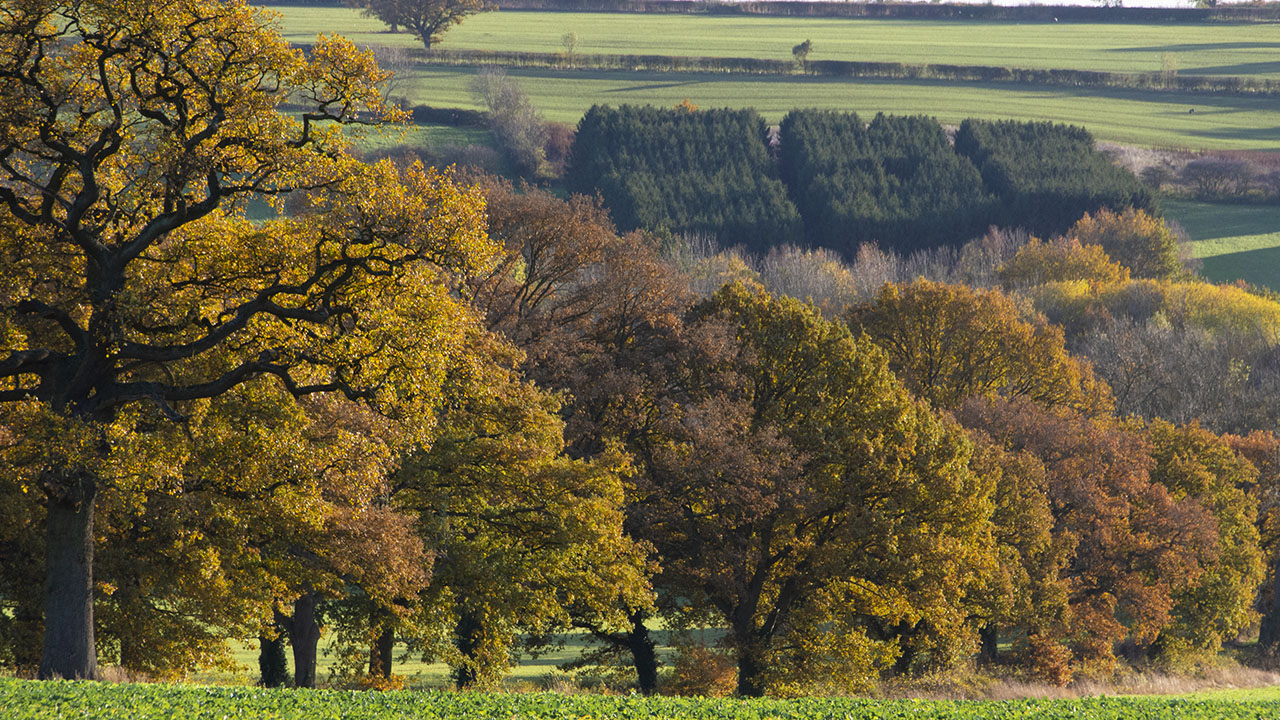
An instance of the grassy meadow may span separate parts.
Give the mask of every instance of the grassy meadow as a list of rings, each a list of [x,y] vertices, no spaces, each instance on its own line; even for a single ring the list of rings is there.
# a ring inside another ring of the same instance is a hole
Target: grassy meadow
[[[401,146],[423,147],[462,146],[474,144],[487,145],[493,142],[490,132],[482,128],[458,127],[442,125],[418,124],[410,124],[402,126],[383,128],[361,133],[358,128],[348,134],[354,136],[357,146],[362,152],[374,153]]]
[[[644,14],[499,11],[475,15],[447,32],[440,48],[548,52],[562,52],[564,34],[574,32],[577,52],[790,59],[793,45],[809,38],[815,46],[809,59],[1052,68],[1124,72],[1161,71],[1169,58],[1181,74],[1280,77],[1280,24],[1118,24],[755,17]],[[349,8],[282,7],[285,36],[293,42],[311,42],[318,33],[340,31],[358,43],[421,47],[409,34],[389,34],[383,24]]]
[[[559,636],[562,643],[535,657],[521,655],[518,663],[502,682],[507,689],[526,690],[553,685],[557,679],[568,679],[559,669],[560,665],[580,658],[584,651],[594,647],[584,632],[571,632]],[[414,688],[450,688],[452,684],[448,667],[442,662],[424,662],[419,655],[406,655],[403,646],[397,646],[393,673],[405,678],[408,685]],[[233,658],[241,667],[238,671],[208,671],[195,674],[190,680],[196,682],[223,684],[255,684],[258,680],[258,646],[254,643],[232,642],[231,647]],[[323,683],[330,681],[336,660],[331,652],[332,635],[321,638],[317,665],[318,679]],[[652,631],[660,658],[666,663],[674,653],[669,630],[657,629]],[[718,629],[695,631],[695,639],[705,644],[714,644],[724,633]],[[292,654],[286,651],[291,675],[293,671]]]
[[[540,69],[513,69],[508,71],[548,120],[574,124],[594,104],[646,104],[671,107],[686,99],[701,107],[756,108],[769,122],[776,122],[794,108],[852,109],[869,118],[876,113],[932,115],[949,124],[966,118],[1036,120],[1048,119],[1087,126],[1100,139],[1147,146],[1176,148],[1280,150],[1280,120],[1275,99],[1242,97],[1202,96],[1116,89],[1020,86],[1007,84],[962,84],[939,81],[848,80],[825,77],[734,76],[692,73],[642,73]],[[480,109],[468,86],[476,70],[472,67],[416,67],[405,82],[408,98],[431,105]]]
[[[561,52],[564,33],[575,33],[578,52],[738,56],[786,59],[793,44],[807,38],[815,42],[812,58],[1140,71],[1158,70],[1170,58],[1180,72],[1280,77],[1280,59],[1270,58],[1280,46],[1280,25],[1117,25],[718,17],[500,11],[473,16],[447,33],[440,48]],[[795,107],[851,109],[864,113],[929,114],[949,123],[968,118],[1047,119],[1085,125],[1100,139],[1148,146],[1205,149],[1280,149],[1280,127],[1274,99],[1112,89],[916,81],[678,73],[639,73],[584,70],[526,69],[511,72],[549,120],[574,124],[593,103],[674,105],[687,98],[701,107],[754,107],[773,122]],[[311,42],[317,33],[340,31],[361,45],[419,47],[411,35],[386,33],[385,26],[349,8],[281,8],[284,34],[295,42]],[[477,109],[468,86],[475,68],[418,66],[403,71],[395,91],[416,103]]]
[[[1167,216],[1182,225],[1192,239],[1193,253],[1203,264],[1202,274],[1211,281],[1226,282],[1242,279],[1254,284],[1280,291],[1280,207],[1263,205],[1240,205],[1173,200],[1161,202]]]

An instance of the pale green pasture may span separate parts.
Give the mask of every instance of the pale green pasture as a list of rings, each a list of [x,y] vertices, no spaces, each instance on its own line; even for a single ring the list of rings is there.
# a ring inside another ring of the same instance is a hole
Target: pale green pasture
[[[1240,688],[1217,690],[1209,690],[1189,694],[1185,697],[1202,700],[1245,702],[1275,702],[1280,701],[1280,686],[1266,686],[1253,688]]]
[[[1180,73],[1280,77],[1280,24],[1119,24],[756,17],[499,11],[472,16],[447,32],[439,48],[561,52],[564,34],[575,33],[578,52],[790,59],[792,46],[808,38],[814,43],[810,59],[1076,69],[1121,72],[1161,71],[1166,58],[1171,59]],[[386,26],[351,9],[285,7],[283,29],[292,42],[311,42],[318,33],[342,33],[359,43],[421,47],[410,35],[386,33]]]
[[[1194,255],[1203,261],[1202,274],[1211,281],[1228,282],[1238,279],[1280,291],[1280,206],[1243,205],[1166,200],[1161,203],[1167,217],[1177,220],[1191,237]]]
[[[577,659],[591,646],[585,633],[573,632],[561,635],[564,644],[536,657],[522,656],[504,681],[506,687],[514,689],[528,689],[553,683],[569,677],[558,669],[560,665]],[[442,663],[425,661],[418,655],[406,656],[403,646],[397,646],[393,672],[406,678],[410,686],[425,688],[449,687],[451,682],[448,667]],[[222,684],[252,684],[258,681],[258,649],[256,643],[233,642],[231,646],[233,657],[243,668],[237,673],[209,672],[195,674],[190,680]],[[318,660],[318,679],[322,685],[332,682],[331,670],[336,660],[329,652],[333,636],[327,635],[320,640],[320,654]],[[660,659],[666,663],[674,652],[670,644],[670,632],[661,628],[650,631],[657,644]],[[713,644],[724,634],[720,629],[695,631],[694,640],[706,644]],[[286,647],[290,673],[294,671],[291,651]]]
[[[1003,84],[952,84],[940,81],[884,81],[810,77],[732,76],[717,74],[653,73],[529,69],[508,71],[549,120],[574,124],[592,104],[648,104],[671,107],[686,99],[701,107],[754,108],[774,123],[794,108],[820,108],[855,111],[870,118],[877,112],[933,115],[945,123],[957,123],[966,118],[1037,120],[1051,120],[1087,126],[1100,139],[1145,146],[1230,149],[1280,149],[1280,116],[1275,99],[1207,96],[1093,88],[1037,87]],[[407,79],[408,95],[418,102],[450,107],[479,108],[468,87],[474,68],[420,67]]]
[[[490,145],[494,142],[489,131],[482,128],[459,127],[440,125],[429,125],[407,124],[364,130],[358,127],[349,130],[348,134],[352,136],[360,150],[367,152],[376,152],[402,146],[417,148],[438,148],[446,146]]]

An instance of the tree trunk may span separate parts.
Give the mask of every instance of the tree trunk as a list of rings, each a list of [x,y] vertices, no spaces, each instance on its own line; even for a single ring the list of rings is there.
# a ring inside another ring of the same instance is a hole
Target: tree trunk
[[[641,612],[636,612],[631,615],[632,627],[626,636],[626,643],[631,653],[638,680],[638,688],[643,695],[650,695],[656,692],[657,686],[657,661],[655,643],[645,624],[645,617]]]
[[[38,678],[97,679],[97,667],[93,607],[93,560],[94,556],[93,517],[95,504],[96,484],[93,478],[82,475],[56,485],[67,489],[62,497],[49,497],[47,520],[45,626],[42,658]]]
[[[317,649],[320,632],[315,617],[318,595],[311,591],[307,591],[294,602],[294,610],[289,629],[294,658],[295,686],[303,688],[314,688],[316,683],[317,657]]]
[[[993,624],[984,625],[979,631],[980,643],[980,650],[979,659],[981,663],[988,664],[992,664],[996,662],[998,658],[998,628]]]
[[[279,687],[287,685],[290,679],[285,648],[285,636],[288,631],[289,624],[286,618],[276,609],[275,614],[276,632],[274,637],[259,636],[260,647],[259,662],[261,680],[260,684],[265,687]]]
[[[392,673],[393,656],[395,637],[394,628],[386,627],[375,640],[370,649],[369,675],[375,677],[390,678]]]
[[[764,695],[764,650],[759,643],[750,640],[739,642],[737,646],[738,681],[738,694],[743,697],[760,697]]]
[[[463,663],[456,669],[454,674],[456,687],[460,690],[468,688],[476,684],[478,677],[474,663],[475,654],[480,642],[481,625],[472,613],[464,611],[460,614],[457,626],[455,641],[457,648],[464,659]]]

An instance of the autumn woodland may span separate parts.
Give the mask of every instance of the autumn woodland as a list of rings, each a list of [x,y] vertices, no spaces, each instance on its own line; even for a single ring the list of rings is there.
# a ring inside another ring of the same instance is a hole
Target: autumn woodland
[[[1259,288],[1201,281],[1148,187],[1098,154],[1084,129],[1041,123],[973,122],[947,129],[930,119],[797,110],[775,129],[749,111],[596,107],[583,118],[563,169],[565,191],[397,155],[371,161],[357,140],[406,120],[372,54],[332,35],[302,52],[282,40],[272,15],[238,0],[4,0],[0,5],[0,666],[16,677],[96,679],[115,668],[136,679],[171,680],[234,664],[232,644],[257,650],[262,685],[401,688],[406,657],[445,662],[457,689],[497,688],[518,658],[578,634],[589,647],[566,671],[609,692],[794,696],[871,693],[883,683],[964,672],[1052,685],[1152,669],[1179,674],[1226,661],[1274,668],[1280,635],[1280,353],[1280,296]]]

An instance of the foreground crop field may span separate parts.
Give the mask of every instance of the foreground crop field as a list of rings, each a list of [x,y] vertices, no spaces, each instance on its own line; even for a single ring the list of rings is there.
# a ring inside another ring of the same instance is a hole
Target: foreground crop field
[[[295,720],[389,720],[408,717],[429,720],[522,719],[628,720],[659,717],[680,720],[803,720],[829,718],[852,720],[885,720],[895,718],[970,720],[1040,718],[1047,720],[1238,720],[1280,715],[1280,703],[1192,698],[1101,698],[1067,701],[952,702],[839,699],[751,700],[694,699],[662,697],[482,693],[295,691],[252,688],[19,681],[0,679],[0,715],[8,720],[39,720],[74,717],[95,720],[170,718],[193,720],[229,718]]]
[[[967,22],[809,18],[499,11],[470,17],[445,35],[441,48],[550,52],[563,52],[563,34],[574,32],[577,52],[791,59],[791,47],[806,38],[814,41],[811,59],[1077,69],[1122,72],[1162,71],[1166,60],[1172,60],[1178,72],[1186,74],[1280,77],[1280,62],[1273,56],[1280,47],[1280,24],[1142,24]],[[384,25],[348,8],[283,7],[285,36],[294,42],[312,42],[316,34],[337,28],[359,43],[421,47],[409,34],[388,34]]]

